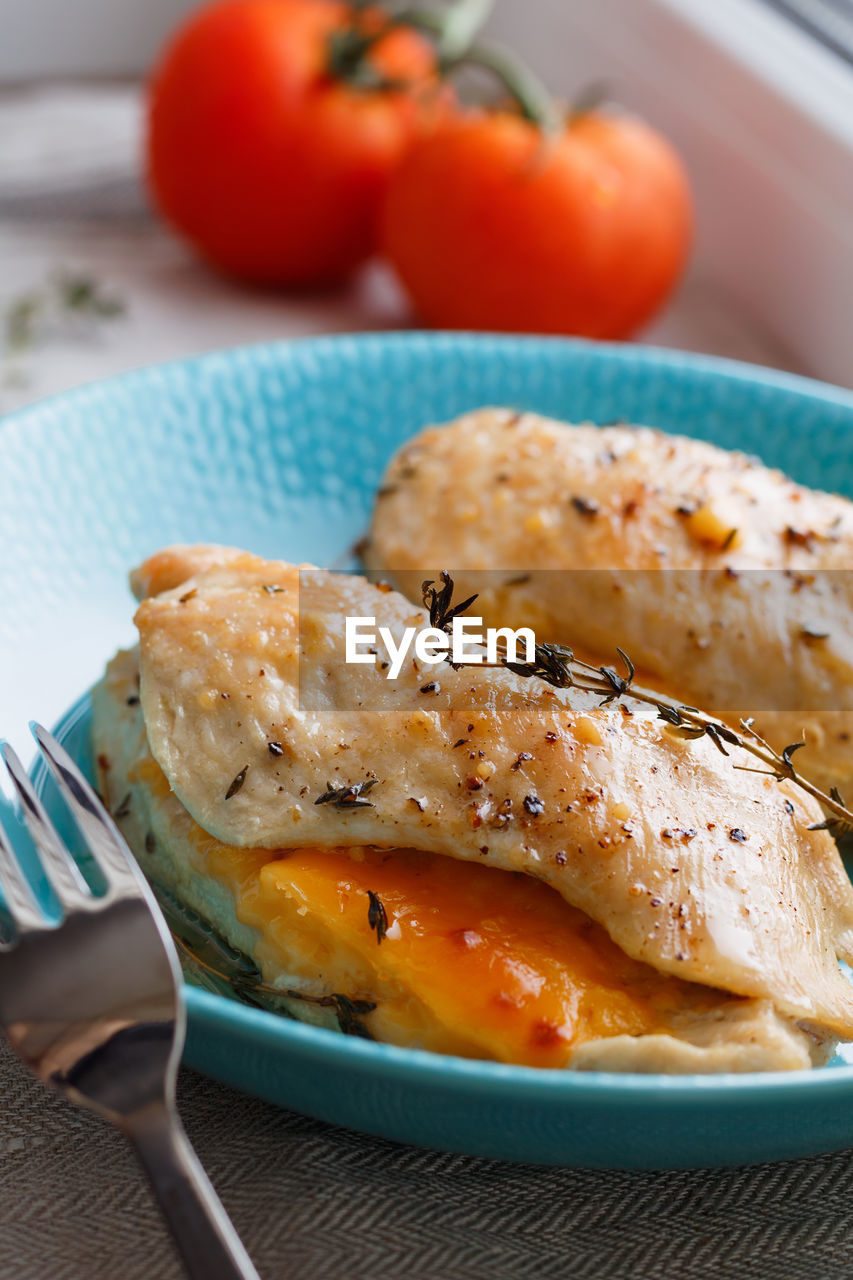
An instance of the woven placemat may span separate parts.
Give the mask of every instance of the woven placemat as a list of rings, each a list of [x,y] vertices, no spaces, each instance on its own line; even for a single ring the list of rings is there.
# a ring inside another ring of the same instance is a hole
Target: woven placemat
[[[343,1131],[282,1111],[186,1071],[181,1076],[179,1104],[189,1135],[265,1280],[496,1280],[711,1280],[849,1280],[853,1273],[853,1164],[848,1153],[750,1169],[652,1173],[537,1168],[419,1150]],[[0,1049],[0,1276],[5,1280],[178,1280],[180,1273],[146,1185],[122,1139],[99,1120],[46,1093],[2,1045]]]

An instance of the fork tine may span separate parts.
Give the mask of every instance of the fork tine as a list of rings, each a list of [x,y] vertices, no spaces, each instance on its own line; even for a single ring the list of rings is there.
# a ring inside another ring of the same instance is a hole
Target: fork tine
[[[44,919],[28,881],[19,863],[3,825],[0,820],[0,884],[7,913],[18,933],[30,932],[44,927]],[[0,940],[0,950],[4,949],[4,944]]]
[[[19,799],[23,817],[39,856],[45,873],[62,907],[67,910],[78,908],[91,901],[91,892],[76,863],[60,838],[40,801],[18,756],[8,743],[1,743],[0,750]]]
[[[30,725],[62,797],[86,841],[89,851],[112,887],[139,892],[141,876],[126,851],[126,843],[94,790],[71,757],[55,738],[40,725],[34,722]]]

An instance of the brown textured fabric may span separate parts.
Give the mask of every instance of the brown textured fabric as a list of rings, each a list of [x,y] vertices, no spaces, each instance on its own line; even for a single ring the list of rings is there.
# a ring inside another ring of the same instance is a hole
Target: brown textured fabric
[[[848,1280],[853,1273],[853,1166],[847,1153],[755,1169],[657,1173],[612,1173],[538,1168],[422,1151],[345,1132],[242,1096],[192,1073],[183,1072],[178,1101],[189,1135],[265,1280],[547,1280]],[[99,1120],[46,1093],[0,1044],[0,1277],[4,1280],[177,1280],[181,1274],[145,1183],[122,1139]]]

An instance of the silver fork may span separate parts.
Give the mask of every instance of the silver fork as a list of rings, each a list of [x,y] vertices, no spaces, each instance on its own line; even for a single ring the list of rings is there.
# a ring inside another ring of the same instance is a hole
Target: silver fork
[[[39,725],[32,729],[65,803],[107,885],[103,896],[94,895],[39,799],[16,753],[5,743],[1,751],[20,803],[21,814],[62,913],[58,924],[42,911],[9,837],[0,822],[0,882],[13,931],[9,941],[0,940],[0,1023],[16,1051],[42,1081],[113,1122],[133,1144],[156,1194],[189,1276],[196,1280],[258,1280],[257,1273],[189,1143],[175,1109],[175,1080],[186,1029],[178,957],[161,912],[113,821],[67,752]]]

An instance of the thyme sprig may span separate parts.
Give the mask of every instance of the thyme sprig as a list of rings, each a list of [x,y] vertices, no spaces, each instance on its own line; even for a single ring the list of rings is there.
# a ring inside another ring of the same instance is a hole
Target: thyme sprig
[[[340,1031],[346,1034],[370,1040],[375,1038],[362,1019],[365,1015],[374,1011],[378,1005],[374,1001],[353,998],[337,992],[317,997],[294,989],[283,989],[264,982],[252,961],[245,960],[246,972],[236,972],[233,965],[226,957],[228,949],[223,952],[223,959],[216,963],[204,957],[182,932],[178,932],[173,919],[169,919],[170,929],[179,949],[188,959],[192,969],[202,972],[208,979],[223,984],[239,998],[249,1003],[281,1013],[281,1000],[286,999],[308,1003],[334,1010]],[[181,923],[186,924],[186,908],[180,902]],[[167,901],[174,909],[175,901],[170,896]],[[158,899],[162,902],[162,895],[158,892]]]
[[[678,737],[693,740],[707,737],[724,756],[730,756],[727,746],[745,751],[768,767],[760,770],[733,764],[736,769],[763,773],[780,781],[789,780],[818,801],[826,815],[824,821],[810,825],[809,830],[827,830],[838,836],[853,830],[853,811],[847,807],[837,788],[833,787],[828,795],[800,773],[793,762],[794,753],[806,745],[804,741],[789,744],[779,753],[754,728],[754,717],[739,720],[740,732],[698,709],[635,684],[635,668],[626,651],[616,648],[626,672],[622,676],[612,667],[592,664],[575,657],[573,650],[567,646],[545,643],[536,645],[532,662],[510,662],[499,650],[496,664],[479,663],[508,669],[522,677],[539,679],[555,687],[568,688],[601,695],[600,705],[607,705],[627,696],[638,702],[654,707],[669,732]],[[437,591],[432,581],[423,583],[423,597],[433,626],[433,615],[448,621],[463,612],[477,597],[473,596],[460,605],[452,606],[454,583],[448,571],[441,571],[442,589]]]
[[[98,325],[123,315],[127,308],[121,298],[110,292],[90,273],[62,269],[49,276],[45,283],[21,293],[7,301],[0,311],[0,385],[8,389],[25,387],[30,380],[23,362],[43,342],[58,334],[90,334]]]
[[[71,324],[77,321],[93,322],[116,318],[124,313],[126,304],[116,295],[111,293],[90,273],[63,269],[51,276],[46,284],[23,293],[12,299],[7,305],[4,318],[4,344],[9,355],[21,354],[35,345],[43,328],[47,325],[60,323]]]

